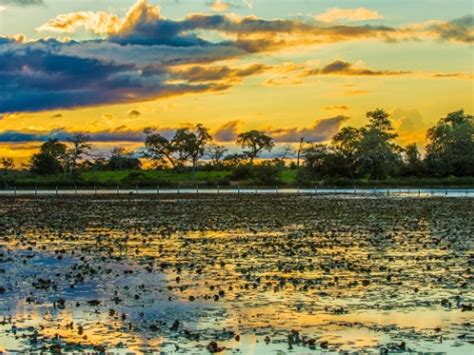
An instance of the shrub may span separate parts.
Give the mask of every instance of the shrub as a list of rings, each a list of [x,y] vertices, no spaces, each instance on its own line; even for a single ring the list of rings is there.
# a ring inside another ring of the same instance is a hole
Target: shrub
[[[270,162],[266,162],[260,165],[259,165],[254,168],[254,175],[257,181],[262,184],[267,185],[272,185],[277,184],[280,180],[281,167],[277,165]]]
[[[244,165],[239,165],[234,168],[230,177],[231,180],[243,180],[250,179],[254,177],[254,166],[250,164],[242,164]]]

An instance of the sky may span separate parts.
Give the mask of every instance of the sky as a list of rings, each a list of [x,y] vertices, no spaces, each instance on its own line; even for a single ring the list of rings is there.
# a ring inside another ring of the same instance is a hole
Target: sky
[[[447,113],[460,109],[473,114],[474,92],[474,14],[472,0],[367,1],[362,0],[120,0],[0,0],[0,157],[11,157],[21,164],[49,137],[64,139],[74,131],[90,134],[97,155],[104,154],[118,146],[137,151],[143,146],[143,128],[154,127],[166,134],[179,127],[201,123],[210,128],[216,142],[232,148],[237,134],[249,129],[263,130],[274,137],[279,148],[296,143],[303,136],[311,142],[326,142],[343,126],[363,126],[367,121],[365,112],[381,107],[389,112],[398,131],[400,144],[416,143],[422,148],[425,144],[426,130]]]

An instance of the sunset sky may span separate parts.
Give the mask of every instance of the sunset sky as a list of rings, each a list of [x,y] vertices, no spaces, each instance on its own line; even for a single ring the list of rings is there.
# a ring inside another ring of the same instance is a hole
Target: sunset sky
[[[401,144],[416,143],[423,146],[426,129],[447,113],[463,108],[473,114],[474,32],[473,4],[471,0],[368,1],[306,0],[119,0],[0,0],[0,157],[7,156],[22,162],[50,135],[62,139],[72,132],[80,131],[91,134],[97,152],[102,153],[116,146],[139,150],[143,140],[142,128],[153,126],[166,132],[187,124],[203,123],[210,128],[217,142],[230,145],[238,132],[253,128],[265,130],[274,137],[280,146],[296,142],[301,135],[312,141],[325,142],[344,125],[361,126],[366,122],[365,112],[380,106],[390,112],[399,131]]]

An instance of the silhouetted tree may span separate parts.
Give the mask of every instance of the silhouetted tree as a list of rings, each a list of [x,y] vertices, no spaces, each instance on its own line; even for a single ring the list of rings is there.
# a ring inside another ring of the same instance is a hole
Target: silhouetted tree
[[[218,170],[222,164],[222,161],[227,150],[228,149],[221,145],[210,144],[208,148],[208,155],[211,160],[212,165]]]
[[[40,148],[40,152],[51,155],[53,157],[59,161],[63,162],[64,164],[66,157],[66,152],[67,146],[63,143],[59,142],[58,139],[54,138],[49,138],[46,142],[42,144]]]
[[[223,164],[227,167],[232,169],[240,165],[244,162],[246,158],[246,154],[232,153],[234,154],[229,154],[224,157],[223,160]]]
[[[328,168],[330,164],[331,159],[333,156],[330,150],[327,145],[321,144],[312,144],[303,150],[303,155],[305,163],[305,166],[311,177],[316,178],[322,178],[328,175]]]
[[[59,160],[51,155],[46,153],[41,152],[33,155],[30,161],[30,169],[32,173],[39,175],[53,175],[58,174],[63,172],[63,168]]]
[[[89,153],[90,149],[92,149],[92,145],[89,143],[91,138],[87,135],[82,133],[74,133],[67,141],[72,145],[68,150],[69,164],[69,168],[70,172],[74,173],[77,168],[77,164],[78,160],[82,158]]]
[[[176,148],[173,141],[168,139],[159,133],[156,129],[152,128],[146,128],[144,132],[146,136],[145,143],[145,149],[144,156],[152,160],[155,166],[160,166],[163,162],[167,162],[174,168],[172,169],[176,168],[176,164],[174,156],[176,152]]]
[[[335,153],[335,159],[337,159],[340,165],[340,169],[344,177],[355,178],[357,160],[358,158],[358,150],[361,138],[361,130],[351,127],[343,127],[332,137],[332,147]]]
[[[2,177],[5,188],[7,188],[8,184],[8,180],[7,178],[9,171],[13,169],[14,167],[14,162],[12,158],[8,157],[2,157],[4,158],[0,158],[0,167],[2,171]]]
[[[301,155],[303,151],[304,139],[306,138],[302,137],[301,137],[299,141],[299,144],[297,152],[297,156],[296,167],[298,168],[300,167],[300,163]]]
[[[404,164],[402,172],[402,175],[407,176],[421,176],[424,174],[425,170],[424,164],[416,144],[409,144],[404,150]]]
[[[382,109],[377,109],[366,114],[369,119],[369,124],[360,129],[360,139],[357,145],[357,166],[361,174],[372,179],[382,179],[390,175],[394,175],[402,164],[401,154],[402,148],[395,144],[393,141],[397,136],[389,119],[389,115]]]
[[[204,155],[207,144],[213,139],[208,132],[208,129],[201,124],[197,124],[193,130],[186,128],[182,128],[177,130],[173,139],[174,146],[179,155],[180,162],[185,162],[190,159],[192,171],[193,181],[195,178],[195,170],[198,160]]]
[[[118,147],[111,150],[111,156],[107,164],[107,168],[111,170],[133,170],[140,169],[141,163],[139,159],[132,156],[132,153],[128,152],[123,148]]]
[[[12,158],[6,157],[4,157],[0,159],[0,166],[4,174],[8,173],[8,171],[13,169],[14,167],[14,162]]]
[[[351,127],[344,127],[333,137],[331,146],[315,144],[304,150],[305,164],[310,176],[318,178],[327,177],[344,177],[353,178],[357,176],[368,177],[372,179],[381,179],[387,176],[396,174],[402,163],[401,154],[402,149],[393,142],[397,136],[392,126],[388,114],[383,110],[378,109],[366,113],[370,123],[359,129]]]
[[[253,130],[239,134],[237,138],[237,143],[244,149],[248,149],[243,152],[249,157],[251,163],[253,163],[253,160],[258,157],[261,152],[265,150],[270,151],[274,148],[274,143],[273,138],[260,131],[254,130]]]
[[[64,168],[66,163],[67,158],[66,145],[60,142],[56,139],[49,139],[40,146],[40,151],[32,156],[30,160],[30,171],[36,174],[41,175],[51,175],[58,174],[64,172]]]
[[[474,120],[473,116],[465,114],[463,110],[459,110],[448,114],[446,118],[441,118],[436,125],[428,130],[427,136],[428,144],[426,147],[426,164],[429,174],[435,176],[474,176]]]

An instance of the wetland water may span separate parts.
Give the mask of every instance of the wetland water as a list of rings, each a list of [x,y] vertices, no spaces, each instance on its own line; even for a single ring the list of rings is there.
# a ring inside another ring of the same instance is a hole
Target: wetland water
[[[370,197],[344,198],[304,195],[183,195],[162,195],[34,196],[0,197],[0,351],[46,350],[51,351],[108,351],[120,353],[154,351],[174,352],[285,353],[352,351],[382,352],[431,351],[459,354],[473,353],[474,347],[473,301],[474,231],[474,200],[470,197]]]

